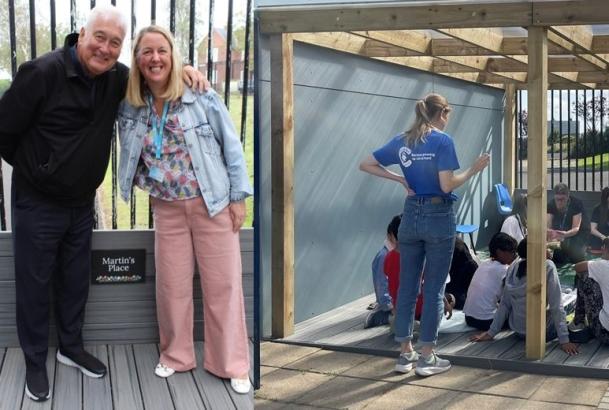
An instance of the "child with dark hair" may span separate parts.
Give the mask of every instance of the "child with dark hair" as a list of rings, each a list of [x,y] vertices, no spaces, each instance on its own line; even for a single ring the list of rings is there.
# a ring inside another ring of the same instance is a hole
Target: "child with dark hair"
[[[576,332],[585,328],[585,322],[587,322],[592,334],[603,344],[609,344],[609,237],[603,240],[601,259],[590,261],[579,262],[574,266],[578,277],[577,286],[577,295],[575,311],[575,316],[573,321],[568,330]]]
[[[401,215],[395,215],[392,219],[387,227],[386,237],[383,247],[378,251],[373,260],[372,265],[372,276],[376,299],[375,305],[370,307],[374,310],[365,317],[364,328],[368,328],[383,325],[389,323],[389,316],[393,308],[393,301],[389,289],[388,280],[384,270],[386,258],[388,253],[397,247],[397,234],[401,219]]]
[[[511,215],[506,218],[501,227],[501,231],[513,237],[518,244],[527,234],[527,221],[526,217],[527,209],[527,197],[523,194],[515,194],[513,207]]]
[[[519,244],[517,250],[520,259],[512,264],[507,271],[500,303],[489,329],[485,332],[471,337],[471,341],[485,341],[492,340],[497,333],[502,329],[506,320],[508,320],[509,328],[524,339],[526,332],[526,304],[527,284],[526,280],[527,270],[527,241],[526,236]],[[549,307],[546,315],[547,319],[546,328],[546,340],[550,341],[558,337],[561,349],[569,355],[578,354],[578,348],[576,344],[570,343],[565,314],[561,301],[561,290],[556,267],[551,260],[546,260],[546,297]]]
[[[513,262],[516,256],[517,243],[515,239],[506,233],[500,232],[493,236],[489,244],[489,250],[491,259],[484,262],[479,266],[475,273],[467,292],[467,298],[463,310],[466,322],[470,326],[482,330],[488,330],[492,322],[497,309],[499,300],[502,292],[502,283],[509,265]]]
[[[446,285],[445,292],[453,295],[455,300],[454,304],[454,308],[459,310],[463,309],[465,303],[468,290],[473,277],[478,267],[477,263],[472,256],[468,247],[461,238],[456,237],[455,242],[451,265],[449,272],[450,281]]]

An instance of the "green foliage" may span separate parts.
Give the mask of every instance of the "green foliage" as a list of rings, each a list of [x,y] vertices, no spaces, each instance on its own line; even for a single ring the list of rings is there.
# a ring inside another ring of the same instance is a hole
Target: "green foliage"
[[[31,58],[30,35],[29,6],[29,2],[22,0],[15,0],[15,22],[16,54],[17,66]],[[39,56],[51,50],[51,39],[50,24],[47,18],[37,15],[36,18],[36,54]],[[11,55],[10,36],[3,34],[0,38],[0,70],[11,73]],[[5,33],[9,33],[9,26],[8,7],[4,6],[0,6],[0,32]],[[63,38],[67,35],[69,31],[68,27],[58,24],[56,28],[58,46],[63,45]]]
[[[7,79],[0,79],[0,96],[8,89],[11,83],[11,80]]]

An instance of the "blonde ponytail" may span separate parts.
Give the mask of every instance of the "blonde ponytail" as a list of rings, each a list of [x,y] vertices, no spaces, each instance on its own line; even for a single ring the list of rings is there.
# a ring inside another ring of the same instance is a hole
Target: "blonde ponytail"
[[[425,137],[430,133],[433,128],[432,121],[439,113],[445,110],[450,109],[447,100],[442,96],[438,94],[429,94],[424,99],[416,101],[415,108],[415,112],[416,116],[413,125],[404,133],[406,141],[406,145],[411,147],[421,142],[425,142]]]

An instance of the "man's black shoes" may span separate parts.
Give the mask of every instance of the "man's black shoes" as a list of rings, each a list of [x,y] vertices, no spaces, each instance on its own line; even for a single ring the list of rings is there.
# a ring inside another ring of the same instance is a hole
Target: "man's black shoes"
[[[61,363],[69,366],[78,368],[84,374],[89,377],[96,378],[101,378],[106,374],[107,370],[106,366],[99,360],[83,349],[76,353],[61,352],[58,348],[56,356],[57,360]]]
[[[40,369],[26,368],[26,381],[25,392],[27,396],[31,399],[35,401],[44,401],[50,398],[51,394],[50,393],[48,379],[47,375],[46,368]]]

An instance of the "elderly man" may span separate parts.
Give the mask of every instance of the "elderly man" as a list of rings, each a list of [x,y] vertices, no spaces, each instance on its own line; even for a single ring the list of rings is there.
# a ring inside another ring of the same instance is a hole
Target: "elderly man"
[[[67,35],[64,47],[23,64],[9,89],[0,100],[0,156],[13,166],[12,197],[12,225],[14,249],[18,336],[26,364],[26,395],[37,402],[50,398],[45,362],[48,349],[50,300],[49,291],[52,284],[55,294],[54,299],[58,339],[57,360],[61,363],[78,368],[89,377],[102,377],[107,373],[104,364],[83,349],[82,331],[85,307],[89,288],[91,238],[94,219],[93,204],[96,189],[102,181],[107,168],[114,125],[119,104],[125,93],[129,68],[117,62],[126,32],[127,24],[123,15],[114,7],[106,6],[93,9],[86,24],[79,33]],[[191,66],[189,74],[202,84],[202,78]]]
[[[552,258],[556,265],[561,265],[567,263],[576,263],[585,260],[585,251],[588,235],[590,231],[590,224],[585,214],[583,205],[581,201],[571,195],[568,186],[563,183],[558,183],[553,189],[553,196],[552,200],[548,202],[547,211],[547,231],[548,241],[560,241],[560,249],[556,249]]]

